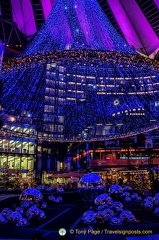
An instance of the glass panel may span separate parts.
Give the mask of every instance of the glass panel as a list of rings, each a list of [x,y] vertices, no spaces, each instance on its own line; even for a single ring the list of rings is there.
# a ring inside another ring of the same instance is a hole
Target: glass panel
[[[6,168],[8,166],[7,159],[7,155],[6,154],[2,154],[1,166],[2,168]]]
[[[30,129],[28,128],[24,128],[23,131],[23,133],[29,134],[30,133]]]
[[[0,168],[2,168],[2,154],[0,154]]]
[[[28,161],[26,156],[24,156],[23,158],[22,156],[21,165],[21,169],[27,170],[28,168]]]
[[[20,157],[19,156],[17,157],[16,155],[15,160],[15,169],[20,169]]]
[[[0,139],[0,151],[2,151],[3,145],[3,141],[4,140]]]
[[[3,141],[3,151],[6,151],[7,153],[8,149],[8,141],[9,140],[5,139]]]
[[[21,141],[16,141],[15,152],[17,153],[21,153],[21,143],[22,145]]]
[[[34,158],[33,157],[29,157],[28,160],[28,170],[33,169],[34,169]]]
[[[30,130],[30,134],[36,134],[36,130],[32,128]]]
[[[22,143],[22,153],[29,153],[29,143],[25,141],[25,142]]]
[[[8,155],[8,165],[9,169],[14,169],[15,167],[15,162],[14,155],[10,155],[9,157]]]
[[[15,152],[16,144],[15,146],[16,141],[12,140],[9,141],[9,146],[10,152]]]
[[[29,154],[34,154],[35,147],[35,143],[33,142],[29,142]]]
[[[21,127],[17,127],[16,130],[18,132],[22,132],[22,128]]]

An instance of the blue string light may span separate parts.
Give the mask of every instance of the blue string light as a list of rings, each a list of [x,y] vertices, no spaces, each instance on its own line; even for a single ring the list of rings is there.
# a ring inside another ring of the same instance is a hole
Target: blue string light
[[[116,29],[112,25],[104,13],[96,0],[56,0],[54,4],[51,12],[47,20],[41,29],[37,34],[23,55],[28,55],[41,52],[46,52],[54,50],[65,50],[67,45],[69,45],[71,49],[79,49],[79,47],[83,45],[84,48],[88,48],[99,50],[114,50],[129,53],[134,53],[134,51],[125,41],[118,33]]]
[[[159,87],[158,83],[159,75],[150,61],[136,55],[134,51],[117,32],[112,26],[107,17],[102,11],[96,0],[57,0],[54,5],[49,17],[23,54],[22,58],[16,59],[10,63],[9,70],[3,71],[2,77],[4,85],[2,96],[2,101],[5,107],[5,113],[17,116],[23,116],[25,112],[27,117],[35,119],[35,123],[42,135],[43,139],[54,141],[81,141],[105,139],[120,137],[136,134],[158,126],[158,115],[159,111],[158,102],[158,97]]]

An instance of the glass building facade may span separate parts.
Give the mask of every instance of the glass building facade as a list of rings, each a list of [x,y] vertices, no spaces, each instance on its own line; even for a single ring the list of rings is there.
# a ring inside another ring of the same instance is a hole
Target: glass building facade
[[[37,133],[35,129],[35,126],[28,124],[22,123],[18,123],[16,118],[14,117],[9,117],[5,122],[4,120],[4,124],[1,130],[0,141],[0,167],[1,169],[5,168],[14,169],[25,170],[34,169],[34,163],[36,159],[36,140],[32,139],[30,136],[34,137],[38,134]]]

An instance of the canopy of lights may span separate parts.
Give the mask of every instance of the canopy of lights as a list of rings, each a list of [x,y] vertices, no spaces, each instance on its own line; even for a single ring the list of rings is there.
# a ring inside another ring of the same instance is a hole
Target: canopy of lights
[[[48,18],[41,29],[36,35],[21,57],[10,61],[3,65],[2,77],[3,85],[2,101],[4,108],[4,113],[9,115],[27,117],[31,118],[37,129],[41,134],[42,139],[50,141],[91,141],[102,140],[125,137],[158,128],[159,124],[159,119],[158,115],[159,111],[159,70],[158,62],[138,55],[134,51],[118,33],[113,27],[104,13],[96,0],[56,0],[52,10]]]

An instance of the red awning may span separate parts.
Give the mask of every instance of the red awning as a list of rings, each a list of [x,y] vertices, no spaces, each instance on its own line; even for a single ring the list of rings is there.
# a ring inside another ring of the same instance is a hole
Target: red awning
[[[82,174],[78,172],[71,172],[67,173],[63,173],[59,174],[61,173],[53,174],[52,177],[55,178],[65,178],[78,177],[82,177]]]
[[[61,174],[64,175],[62,176],[66,178],[75,177],[82,177],[82,174],[78,172],[68,172],[70,173],[65,173]]]

